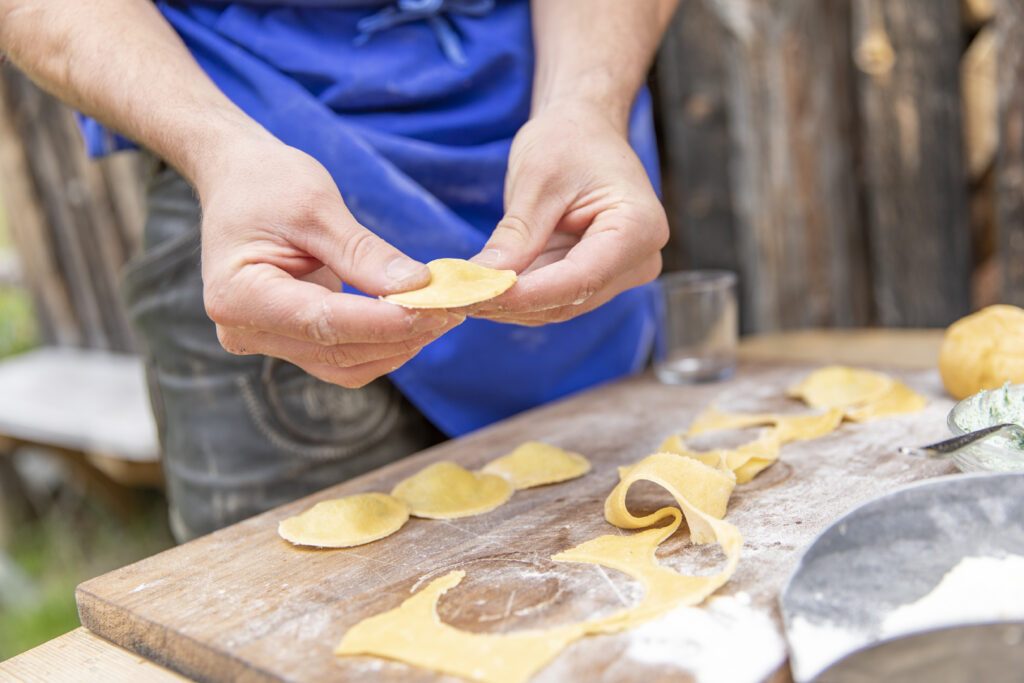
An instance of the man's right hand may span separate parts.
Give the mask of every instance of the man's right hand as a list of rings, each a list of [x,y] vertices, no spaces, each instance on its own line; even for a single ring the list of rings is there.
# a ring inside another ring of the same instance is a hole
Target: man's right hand
[[[234,154],[222,156],[216,166],[196,175],[203,212],[202,261],[205,305],[225,349],[235,354],[263,354],[285,359],[323,380],[348,387],[359,387],[401,366],[429,343],[463,321],[464,317],[443,311],[412,311],[372,298],[341,292],[342,279],[370,295],[382,295],[416,288],[429,283],[429,271],[361,226],[347,209],[331,176],[315,159],[298,150],[271,139],[239,145]]]
[[[341,293],[341,279],[374,296],[412,289],[428,283],[429,271],[361,227],[348,211],[331,176],[311,157],[276,140],[228,99],[202,71],[178,35],[149,0],[58,0],[41,4],[32,0],[0,0],[0,49],[41,85],[84,113],[96,117],[161,156],[184,175],[199,192],[203,211],[203,276],[206,307],[224,347],[235,353],[264,354],[286,359],[328,382],[358,388],[405,363],[428,343],[461,322],[461,317],[441,311],[416,312],[363,296]]]

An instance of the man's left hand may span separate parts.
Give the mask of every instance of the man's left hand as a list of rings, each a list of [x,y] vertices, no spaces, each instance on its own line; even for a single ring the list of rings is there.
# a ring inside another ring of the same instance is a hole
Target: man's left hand
[[[512,143],[505,189],[506,214],[483,249],[473,260],[489,267],[514,269],[521,274],[518,283],[504,295],[468,310],[471,316],[531,326],[567,320],[599,307],[623,291],[653,280],[661,270],[660,250],[668,240],[667,218],[642,165],[628,143],[626,131],[593,105],[564,105],[547,109],[524,125]]]

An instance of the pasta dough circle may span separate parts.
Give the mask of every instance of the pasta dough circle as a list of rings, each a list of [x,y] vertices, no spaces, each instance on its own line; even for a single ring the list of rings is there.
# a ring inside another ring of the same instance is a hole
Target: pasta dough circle
[[[388,295],[382,298],[386,301],[408,308],[456,308],[470,305],[491,299],[503,293],[513,286],[517,279],[516,271],[491,269],[462,259],[444,258],[432,261],[426,264],[431,274],[431,280],[428,285],[420,289]]]
[[[894,380],[881,373],[842,366],[829,366],[814,371],[798,384],[790,389],[790,395],[799,398],[812,407],[825,408],[849,408],[867,404],[882,398],[891,388]]]
[[[453,462],[443,461],[429,466],[397,484],[392,491],[393,496],[405,502],[414,516],[435,519],[450,519],[475,515],[495,509],[510,498],[514,489],[506,479],[494,474],[472,472]]]
[[[278,532],[282,538],[294,544],[327,548],[342,548],[362,545],[388,536],[400,529],[409,518],[409,508],[401,501],[384,493],[365,493],[320,502],[298,515],[283,520],[279,523]]]
[[[502,476],[508,480],[517,490],[565,481],[579,477],[588,472],[592,466],[584,456],[542,442],[530,441],[522,444],[508,454],[488,463],[481,471]]]

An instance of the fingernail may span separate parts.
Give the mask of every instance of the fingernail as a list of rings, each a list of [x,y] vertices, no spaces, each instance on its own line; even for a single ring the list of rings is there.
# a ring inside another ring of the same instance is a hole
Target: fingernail
[[[481,265],[488,266],[492,266],[498,263],[502,256],[501,251],[495,248],[488,248],[483,251],[473,260]]]
[[[405,281],[417,276],[421,276],[425,267],[421,264],[411,259],[400,257],[391,261],[386,267],[385,272],[388,278],[397,282]]]

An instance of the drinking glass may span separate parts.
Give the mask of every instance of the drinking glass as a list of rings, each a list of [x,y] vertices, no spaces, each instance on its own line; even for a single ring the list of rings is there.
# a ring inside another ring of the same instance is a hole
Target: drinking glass
[[[738,314],[736,295],[736,274],[721,270],[696,270],[671,273],[662,276],[656,281],[659,324],[655,342],[654,371],[660,381],[667,384],[685,384],[722,379],[731,375],[736,365]]]

